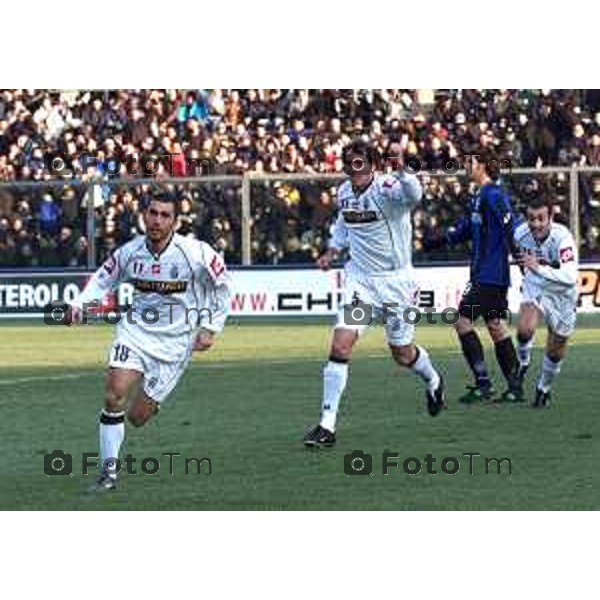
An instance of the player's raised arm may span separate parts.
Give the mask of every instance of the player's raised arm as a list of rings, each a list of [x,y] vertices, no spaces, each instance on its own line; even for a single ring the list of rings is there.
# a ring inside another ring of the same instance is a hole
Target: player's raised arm
[[[421,201],[423,194],[423,188],[418,178],[414,175],[406,172],[404,165],[402,154],[401,144],[395,143],[390,145],[388,156],[388,161],[394,166],[395,172],[382,180],[382,193],[390,199],[394,201],[401,202],[408,207],[414,207]]]

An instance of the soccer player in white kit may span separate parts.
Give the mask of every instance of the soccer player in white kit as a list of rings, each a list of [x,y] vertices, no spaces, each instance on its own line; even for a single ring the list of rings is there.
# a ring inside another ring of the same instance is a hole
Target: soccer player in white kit
[[[383,317],[387,340],[392,356],[399,365],[410,368],[425,381],[428,410],[435,417],[445,405],[443,380],[433,365],[426,350],[413,344],[415,326],[402,317],[405,309],[417,306],[418,294],[412,263],[412,232],[411,211],[422,198],[422,187],[417,178],[403,171],[399,144],[391,144],[390,153],[396,157],[398,170],[390,175],[376,174],[377,161],[375,151],[365,142],[357,140],[343,150],[344,169],[350,178],[340,185],[337,196],[339,213],[333,227],[328,249],[316,262],[322,270],[328,270],[341,250],[348,248],[352,259],[345,265],[345,306],[341,306],[333,333],[329,360],[323,371],[323,391],[320,423],[305,435],[304,441],[307,446],[331,446],[336,442],[335,431],[339,402],[347,383],[349,362],[353,348],[359,337],[371,323],[371,314]]]
[[[536,409],[549,405],[552,382],[560,370],[565,355],[569,337],[573,334],[576,323],[578,264],[578,252],[573,236],[566,227],[553,221],[553,208],[551,202],[540,195],[529,202],[527,208],[527,221],[516,228],[515,241],[522,251],[518,263],[525,269],[517,334],[519,366],[519,378],[522,383],[531,361],[533,340],[540,313],[544,315],[548,329],[546,347],[541,373],[536,385],[536,393],[533,405]]]
[[[116,485],[116,463],[125,434],[124,418],[130,393],[135,389],[135,395],[127,411],[128,420],[135,428],[144,425],[158,410],[160,405],[173,390],[185,370],[193,350],[202,351],[211,348],[215,336],[223,329],[229,307],[230,289],[230,276],[221,257],[206,243],[178,235],[175,231],[177,216],[176,201],[167,195],[152,199],[143,215],[146,232],[116,250],[92,277],[71,307],[70,323],[81,323],[89,306],[96,304],[109,292],[115,290],[122,281],[133,284],[134,292],[131,308],[118,322],[113,343],[109,351],[109,366],[106,376],[104,407],[100,416],[99,435],[102,470],[94,489],[113,489]]]

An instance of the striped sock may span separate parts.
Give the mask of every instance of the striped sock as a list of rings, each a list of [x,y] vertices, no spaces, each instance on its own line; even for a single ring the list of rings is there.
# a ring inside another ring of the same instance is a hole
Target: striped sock
[[[549,392],[554,378],[561,370],[562,360],[554,360],[545,353],[543,361],[541,375],[538,384],[538,388],[544,392]]]
[[[519,362],[522,366],[527,366],[530,364],[533,345],[533,338],[528,339],[520,334],[518,334],[517,337],[518,344],[517,351]]]
[[[335,431],[337,416],[340,400],[346,386],[348,377],[348,361],[342,361],[338,359],[331,358],[323,370],[323,395],[321,407],[321,426],[332,432]]]
[[[111,477],[116,478],[117,474],[117,460],[119,456],[120,448],[124,439],[125,432],[124,419],[124,411],[116,412],[111,412],[105,409],[101,413],[100,417],[99,432],[102,470],[106,471]]]
[[[410,367],[425,383],[429,391],[432,392],[437,388],[440,382],[440,377],[432,363],[429,354],[423,347],[417,346],[416,351],[417,352],[415,361]]]

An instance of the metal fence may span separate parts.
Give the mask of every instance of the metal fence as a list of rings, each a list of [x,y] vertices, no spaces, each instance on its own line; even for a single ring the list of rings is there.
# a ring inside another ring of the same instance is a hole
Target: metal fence
[[[345,176],[336,174],[319,175],[294,173],[284,174],[196,177],[158,180],[148,179],[84,182],[73,180],[42,182],[0,182],[0,267],[78,267],[92,269],[112,250],[144,229],[138,212],[159,188],[174,191],[181,200],[180,233],[194,235],[214,245],[231,264],[273,264],[311,262],[322,248],[335,212],[336,187]],[[600,168],[515,169],[503,177],[503,184],[510,189],[517,210],[521,209],[524,199],[538,185],[543,184],[553,193],[560,216],[575,234],[583,258],[598,258],[600,254]],[[426,237],[460,217],[474,188],[465,172],[451,174],[419,174],[424,187],[424,199],[413,215],[415,263],[466,259],[466,248],[444,249],[435,253],[426,252],[423,247]]]

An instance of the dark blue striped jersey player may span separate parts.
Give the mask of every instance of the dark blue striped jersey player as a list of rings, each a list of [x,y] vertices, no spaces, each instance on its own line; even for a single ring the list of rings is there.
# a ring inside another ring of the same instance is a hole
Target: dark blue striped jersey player
[[[519,250],[514,239],[517,221],[508,193],[498,182],[499,175],[498,162],[489,153],[476,158],[472,173],[473,181],[479,186],[478,191],[470,201],[467,215],[446,232],[445,238],[448,243],[471,241],[470,281],[458,307],[460,317],[455,326],[465,358],[474,377],[475,386],[468,386],[468,392],[459,400],[466,403],[492,398],[495,394],[485,361],[484,349],[472,323],[482,316],[494,345],[496,358],[508,386],[501,399],[513,402],[521,399],[522,395],[517,375],[518,363],[513,343],[505,321],[509,315],[508,308],[508,289],[510,285],[510,272],[509,255],[519,256]]]
[[[471,265],[470,272],[471,286],[482,285],[496,286],[507,289],[510,285],[509,253],[518,253],[514,240],[514,233],[519,222],[512,208],[508,192],[498,183],[491,181],[482,186],[469,203],[469,214],[462,218],[446,232],[446,241],[451,244],[471,241],[470,260]]]

